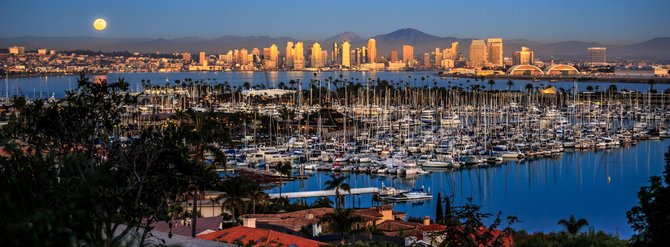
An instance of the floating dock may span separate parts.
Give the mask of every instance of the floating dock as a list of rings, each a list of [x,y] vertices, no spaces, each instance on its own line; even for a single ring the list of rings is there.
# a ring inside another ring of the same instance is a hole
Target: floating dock
[[[335,190],[320,190],[318,191],[312,191],[290,192],[282,193],[280,197],[289,198],[301,198],[318,197],[331,196],[335,196]],[[353,188],[349,191],[351,192],[340,190],[340,194],[343,195],[369,194],[375,194],[380,192],[380,188],[370,187],[365,188]],[[269,193],[270,198],[279,198],[279,193]]]

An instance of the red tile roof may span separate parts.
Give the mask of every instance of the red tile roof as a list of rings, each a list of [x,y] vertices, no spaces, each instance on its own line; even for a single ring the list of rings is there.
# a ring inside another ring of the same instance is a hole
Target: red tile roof
[[[287,246],[310,247],[315,247],[327,245],[327,244],[313,240],[279,232],[271,230],[243,227],[245,226],[239,226],[225,229],[210,233],[197,236],[197,238],[230,243],[240,242],[245,244],[253,242],[255,246]]]
[[[332,208],[328,208],[324,207],[320,208],[309,209],[291,212],[274,214],[247,214],[240,217],[243,218],[255,218],[258,225],[264,224],[277,226],[290,229],[295,231],[299,231],[302,227],[317,223],[326,214],[333,212],[335,210]]]

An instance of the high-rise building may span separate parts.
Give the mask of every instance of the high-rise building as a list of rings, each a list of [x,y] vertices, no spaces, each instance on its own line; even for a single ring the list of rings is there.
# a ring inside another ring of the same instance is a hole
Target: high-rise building
[[[398,62],[398,51],[396,50],[392,50],[391,53],[390,58],[391,56],[391,62]]]
[[[367,49],[368,48],[364,46],[362,47],[361,48],[361,62],[359,63],[363,64],[368,62],[367,59],[368,61],[367,53],[368,55]]]
[[[330,64],[335,65],[339,64],[341,57],[341,48],[336,41],[333,43],[333,47]]]
[[[503,67],[504,65],[503,60],[503,42],[502,38],[489,38],[487,42],[487,46],[488,62],[490,62],[493,67]]]
[[[354,56],[354,64],[356,65],[360,65],[362,63],[361,54],[361,48],[355,48],[353,52]]]
[[[9,48],[9,54],[20,55],[25,54],[25,47],[19,46],[12,46],[10,47]]]
[[[588,64],[594,66],[601,65],[605,65],[607,64],[606,57],[606,47],[589,47],[588,50]]]
[[[248,50],[246,48],[242,48],[239,52],[239,58],[238,60],[239,64],[243,65],[244,66],[248,65],[250,63],[251,59],[249,59],[249,55],[252,55],[253,57],[253,54],[248,54]],[[258,50],[257,48],[256,50]]]
[[[458,52],[458,42],[452,42],[450,48],[445,49],[442,56],[443,56],[443,59],[450,59],[455,60],[457,56]]]
[[[201,66],[208,66],[208,64],[207,57],[205,52],[199,52],[199,62]]]
[[[484,40],[473,40],[470,47],[470,67],[478,68],[485,67],[487,64],[487,46]]]
[[[367,47],[367,62],[370,63],[376,63],[377,59],[377,54],[376,43],[375,39],[372,38],[368,40]]]
[[[424,53],[423,58],[423,65],[427,67],[431,66],[430,55],[430,53],[426,53],[428,52]]]
[[[442,57],[442,53],[440,49],[440,48],[435,47],[434,58],[434,64],[439,67],[440,65],[441,67],[441,62],[443,58]]]
[[[403,63],[410,65],[414,59],[414,47],[410,45],[403,45],[402,48],[402,59]]]
[[[320,44],[316,41],[312,46],[311,50],[310,63],[311,67],[314,68],[318,68],[323,67],[322,52]]]
[[[294,43],[290,41],[288,41],[286,45],[286,53],[285,58],[286,62],[286,68],[290,68],[289,69],[293,68],[294,62],[294,47],[293,49]]]
[[[521,47],[521,51],[516,51],[514,52],[513,63],[515,65],[530,65],[534,64],[534,52],[527,47]]]
[[[342,56],[341,61],[341,65],[344,67],[351,67],[350,52],[351,54],[350,48],[351,46],[348,40],[344,40],[341,46],[342,47],[341,56]]]
[[[293,57],[294,55],[294,69],[299,70],[301,70],[305,68],[304,54],[304,44],[301,40],[295,44]]]

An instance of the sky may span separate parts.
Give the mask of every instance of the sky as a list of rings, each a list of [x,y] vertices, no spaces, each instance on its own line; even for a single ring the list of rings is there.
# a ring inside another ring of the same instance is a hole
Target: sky
[[[194,36],[213,38],[225,35],[253,35],[286,36],[301,39],[323,39],[345,31],[355,32],[365,38],[394,31],[401,28],[413,28],[442,37],[472,38],[501,37],[509,39],[521,38],[542,42],[551,42],[576,40],[616,44],[625,44],[644,41],[654,37],[670,37],[670,0],[493,0],[462,1],[446,0],[329,0],[246,0],[242,1],[222,0],[118,0],[110,1],[88,0],[1,0],[0,17],[0,37],[31,36],[49,36],[53,37],[86,36],[125,38],[173,38]],[[95,31],[91,25],[96,18],[107,19],[108,27],[103,31]]]

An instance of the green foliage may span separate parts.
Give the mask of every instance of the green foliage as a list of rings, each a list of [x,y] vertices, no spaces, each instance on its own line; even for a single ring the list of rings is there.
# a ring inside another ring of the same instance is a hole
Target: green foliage
[[[354,209],[336,209],[335,211],[324,215],[319,222],[322,224],[326,224],[328,229],[332,232],[340,233],[342,242],[344,240],[345,234],[353,233],[363,229],[363,227],[358,225],[364,222],[364,218],[361,216],[356,214]]]
[[[634,246],[670,246],[670,148],[665,154],[665,160],[666,164],[663,173],[663,177],[655,176],[650,177],[650,186],[643,186],[638,193],[639,203],[627,212],[628,220],[636,234],[632,237],[632,242]]]
[[[330,179],[323,184],[327,187],[324,188],[327,190],[335,190],[336,205],[336,209],[338,209],[344,205],[344,197],[345,196],[341,195],[341,191],[351,192],[351,188],[349,184],[344,182],[348,177],[349,176],[339,176],[335,174],[331,174],[333,175],[330,175]]]
[[[558,224],[564,227],[566,232],[572,235],[574,235],[578,234],[581,229],[582,228],[589,225],[589,224],[587,220],[582,218],[582,219],[577,220],[574,216],[572,214],[568,220],[564,219],[558,220]]]

